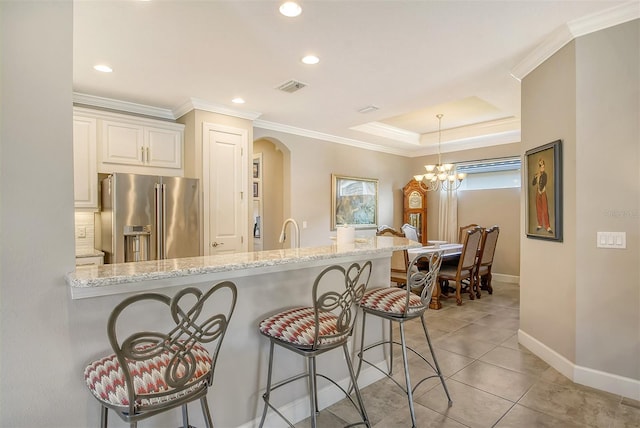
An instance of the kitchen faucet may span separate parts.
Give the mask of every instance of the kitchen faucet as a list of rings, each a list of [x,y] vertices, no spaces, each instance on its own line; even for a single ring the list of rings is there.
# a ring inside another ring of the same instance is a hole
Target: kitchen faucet
[[[286,239],[286,228],[289,223],[293,224],[296,234],[295,248],[299,248],[300,246],[300,232],[299,227],[296,221],[292,218],[289,218],[284,221],[279,239],[279,243],[284,243]]]

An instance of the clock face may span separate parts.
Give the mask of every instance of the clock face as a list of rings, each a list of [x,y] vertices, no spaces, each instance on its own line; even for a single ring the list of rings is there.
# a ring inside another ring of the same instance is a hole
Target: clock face
[[[418,209],[422,208],[422,195],[417,191],[413,191],[409,196],[408,201],[408,205],[410,209]]]

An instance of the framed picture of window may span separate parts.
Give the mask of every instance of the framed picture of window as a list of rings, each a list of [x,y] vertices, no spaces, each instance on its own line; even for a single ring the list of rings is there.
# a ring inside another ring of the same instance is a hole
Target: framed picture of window
[[[562,140],[557,140],[525,152],[525,168],[526,210],[526,234],[528,238],[548,240],[562,242],[563,237],[562,206]]]
[[[346,225],[353,226],[357,229],[376,228],[377,224],[378,192],[378,179],[373,179],[352,177],[333,174],[331,179],[332,183],[331,210],[331,230],[335,230],[337,226],[341,226]]]

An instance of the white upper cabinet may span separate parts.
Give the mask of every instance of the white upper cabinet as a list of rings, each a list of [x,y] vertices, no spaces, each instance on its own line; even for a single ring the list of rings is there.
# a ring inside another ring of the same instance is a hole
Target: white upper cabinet
[[[120,169],[116,171],[113,165],[128,165],[149,168],[166,168],[179,170],[183,169],[182,160],[184,125],[159,121],[153,121],[146,119],[124,119],[111,118],[102,120],[101,145],[102,149],[99,168],[99,172],[127,172]],[[129,172],[152,173],[142,170],[130,171]],[[177,171],[170,175],[181,175]]]
[[[97,208],[98,204],[98,185],[96,150],[97,120],[94,118],[74,115],[73,122],[73,145],[74,167],[74,199],[76,208]]]

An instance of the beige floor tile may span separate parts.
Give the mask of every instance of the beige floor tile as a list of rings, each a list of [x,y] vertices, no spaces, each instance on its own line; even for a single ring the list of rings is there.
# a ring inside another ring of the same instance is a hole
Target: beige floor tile
[[[372,426],[376,424],[390,413],[401,408],[406,407],[407,403],[406,397],[393,382],[385,378],[361,390],[361,392],[367,413]],[[346,398],[328,408],[327,410],[342,419],[351,423],[355,422],[359,420],[359,415],[356,408]]]
[[[471,339],[465,336],[454,336],[455,332],[451,334],[434,340],[434,346],[446,350],[475,359],[479,358],[496,347],[496,345],[491,343]]]
[[[482,356],[479,360],[492,364],[522,373],[532,375],[539,375],[549,368],[549,365],[539,358],[527,351],[521,351],[499,346],[493,349]]]
[[[513,403],[496,396],[450,379],[447,383],[453,402],[453,406],[449,408],[446,399],[443,399],[443,394],[441,388],[434,388],[427,393],[417,398],[416,401],[425,406],[460,423],[470,427],[492,427],[513,405]]]
[[[613,424],[620,400],[608,395],[588,391],[575,387],[569,387],[538,381],[525,395],[518,403],[522,405],[570,423],[575,423],[587,427],[609,427]]]
[[[478,319],[485,317],[489,313],[473,309],[472,303],[468,305],[471,307],[466,307],[466,305],[461,306],[449,311],[447,317],[450,318],[456,319],[470,323]]]
[[[640,404],[636,401],[628,399],[623,399],[616,412],[614,423],[612,428],[640,428]]]
[[[508,329],[477,324],[477,321],[451,333],[450,336],[459,337],[463,337],[475,340],[492,343],[498,345],[505,341],[515,333],[518,329]]]
[[[517,350],[526,349],[520,345],[518,341],[518,335],[514,334],[506,340],[500,344],[503,348],[504,347],[511,349]]]
[[[565,420],[561,420],[537,411],[516,404],[495,426],[497,428],[526,428],[530,427],[541,428],[582,428],[581,425],[574,424]]]
[[[468,321],[458,319],[447,316],[448,317],[432,318],[426,320],[427,326],[430,332],[432,329],[443,330],[441,331],[451,332],[455,331],[469,324]]]
[[[536,381],[535,377],[516,372],[479,361],[476,361],[458,372],[451,378],[468,385],[514,402],[520,399],[526,392]]]
[[[517,331],[519,327],[519,319],[502,315],[496,314],[489,314],[484,317],[478,319],[473,322],[474,324],[481,325],[493,328],[506,329],[506,330]]]
[[[454,420],[425,407],[415,402],[415,411],[418,428],[464,428],[467,427]],[[409,409],[405,408],[397,411],[388,415],[372,428],[404,428],[411,427],[411,419]]]
[[[348,423],[330,412],[320,412],[318,415],[316,420],[317,424],[316,426],[323,427],[344,427]],[[295,423],[295,428],[307,428],[311,427],[311,420],[312,419],[308,418],[296,424]]]

